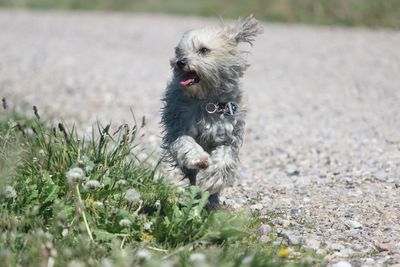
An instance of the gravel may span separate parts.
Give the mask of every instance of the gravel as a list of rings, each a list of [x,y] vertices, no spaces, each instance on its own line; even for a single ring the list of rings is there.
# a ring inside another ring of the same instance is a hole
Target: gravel
[[[357,221],[351,220],[347,220],[345,223],[346,226],[351,229],[360,229],[362,228],[362,224]]]
[[[258,210],[279,230],[288,233],[294,243],[304,241],[332,264],[342,262],[346,266],[351,262],[360,265],[383,265],[400,263],[400,111],[400,32],[391,30],[348,29],[329,27],[296,26],[277,24],[265,24],[265,33],[256,41],[249,59],[251,66],[243,80],[243,87],[247,97],[248,115],[246,133],[236,185],[224,191],[221,200],[226,206]],[[92,13],[34,12],[1,10],[0,16],[0,92],[13,104],[37,105],[42,116],[73,122],[78,120],[80,130],[84,133],[95,120],[133,123],[130,107],[139,123],[145,115],[146,126],[141,131],[141,156],[159,151],[160,135],[159,121],[160,99],[170,74],[168,61],[179,38],[185,30],[218,22],[214,20],[189,17]],[[384,249],[377,251],[375,244],[393,244],[390,250]],[[358,225],[347,227],[344,221],[356,221]],[[355,254],[358,261],[351,261]]]

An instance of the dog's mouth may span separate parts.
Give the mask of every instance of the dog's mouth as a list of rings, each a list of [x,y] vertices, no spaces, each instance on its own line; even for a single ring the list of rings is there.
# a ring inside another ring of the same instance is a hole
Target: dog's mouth
[[[184,72],[181,77],[180,82],[181,85],[187,87],[197,83],[200,82],[200,79],[196,72],[191,71],[189,72]]]

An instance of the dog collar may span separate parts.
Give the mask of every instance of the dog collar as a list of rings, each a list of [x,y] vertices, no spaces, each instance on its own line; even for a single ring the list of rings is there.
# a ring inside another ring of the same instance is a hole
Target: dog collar
[[[236,111],[237,111],[239,107],[237,103],[232,102],[222,103],[216,102],[218,103],[207,103],[205,107],[205,109],[209,114],[218,113],[225,114],[234,115]]]

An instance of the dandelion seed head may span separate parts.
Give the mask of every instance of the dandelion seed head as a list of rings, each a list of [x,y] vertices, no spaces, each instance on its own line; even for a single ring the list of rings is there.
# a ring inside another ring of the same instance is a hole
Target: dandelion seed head
[[[118,186],[122,186],[127,184],[127,181],[125,179],[121,179],[117,181],[116,184]]]
[[[66,173],[66,178],[67,176],[68,183],[72,184],[77,183],[82,181],[84,177],[84,173],[82,169],[78,167],[71,169]]]
[[[77,260],[73,260],[69,262],[67,266],[70,267],[83,267],[86,265],[81,261]]]
[[[151,258],[151,254],[148,250],[142,249],[141,249],[137,251],[136,256],[141,259],[147,260]]]
[[[15,190],[12,186],[6,186],[4,193],[6,197],[6,198],[13,199],[17,197],[17,194]]]
[[[96,180],[91,180],[87,181],[85,185],[85,189],[89,191],[94,191],[100,188],[101,186],[100,182]]]
[[[98,207],[104,206],[102,205],[104,204],[100,201],[94,201],[93,204],[93,206]]]
[[[161,261],[160,267],[171,267],[178,266],[177,262],[172,260],[166,260],[162,262]]]
[[[93,166],[89,166],[89,165],[85,167],[85,171],[88,173],[89,173],[93,170]]]
[[[253,260],[253,256],[247,256],[243,258],[241,263],[245,265],[251,264],[251,263]]]
[[[29,136],[34,136],[35,134],[35,133],[31,128],[27,128],[26,130],[26,134]]]
[[[17,126],[17,124],[14,120],[10,119],[8,122],[8,124],[9,128],[13,128]]]
[[[205,254],[201,253],[193,253],[189,256],[189,260],[197,266],[201,266],[205,265],[206,261],[206,257]]]
[[[149,221],[149,222],[144,223],[144,229],[146,230],[150,230],[153,223]]]
[[[112,260],[107,258],[103,259],[101,262],[101,266],[104,267],[112,267],[114,266]]]
[[[87,173],[91,172],[94,168],[94,164],[90,159],[88,156],[84,155],[83,157],[82,155],[82,161],[84,168]]]
[[[38,152],[38,153],[40,157],[44,157],[45,155],[45,151],[42,149],[41,148]]]
[[[128,227],[133,223],[128,219],[122,219],[119,221],[119,225],[123,227]]]
[[[140,199],[140,193],[136,190],[132,188],[131,188],[129,189],[128,189],[125,195],[126,200],[130,203],[134,203],[139,201]]]

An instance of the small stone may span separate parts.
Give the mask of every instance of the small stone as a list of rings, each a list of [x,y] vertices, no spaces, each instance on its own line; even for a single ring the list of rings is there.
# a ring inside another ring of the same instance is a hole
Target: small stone
[[[374,172],[372,176],[377,180],[382,182],[386,181],[387,177],[386,172],[384,171],[376,171],[378,172]]]
[[[382,252],[386,251],[390,254],[394,253],[393,252],[393,245],[390,243],[377,243],[376,245],[375,243],[375,247],[379,250],[378,251]]]
[[[272,224],[276,226],[277,225],[283,225],[283,220],[281,218],[277,218],[272,220]]]
[[[318,250],[320,247],[320,241],[313,239],[306,239],[304,243],[305,243],[304,246],[305,249],[311,249]]]
[[[264,235],[270,233],[272,231],[272,227],[270,225],[266,224],[262,224],[256,231],[257,234],[260,235]]]
[[[294,173],[299,172],[295,169],[297,168],[293,165],[287,165],[285,171],[289,176],[292,176]]]
[[[305,211],[304,207],[300,207],[298,208],[294,208],[290,210],[291,214],[295,216],[301,215],[305,213]]]
[[[343,261],[339,261],[341,262],[338,262],[332,265],[332,267],[352,267],[352,266],[349,262]]]
[[[336,243],[332,243],[328,245],[328,249],[333,249],[331,250],[339,251],[345,248],[344,247],[342,244]]]
[[[270,240],[268,236],[264,235],[263,235],[259,238],[259,242],[262,244],[265,244],[269,242]]]
[[[259,211],[263,209],[264,208],[262,204],[260,203],[256,203],[258,204],[254,204],[250,206],[250,209],[253,211]]]
[[[345,223],[346,226],[350,229],[360,229],[362,228],[362,224],[357,221],[353,220],[347,220]]]
[[[282,226],[285,227],[285,228],[290,226],[291,225],[291,221],[287,220],[283,220],[283,222]]]
[[[347,231],[348,235],[348,236],[355,240],[358,240],[360,236],[360,230],[358,229],[351,229]]]
[[[375,262],[375,260],[371,258],[367,258],[367,260],[366,258],[364,264],[367,265],[373,265]]]
[[[290,245],[298,245],[303,243],[304,241],[304,239],[302,237],[298,236],[291,232],[285,231],[287,232],[282,232],[283,237],[285,237],[288,241]]]
[[[352,249],[348,248],[343,248],[345,249],[340,250],[340,252],[339,252],[342,257],[346,257],[346,258],[352,255],[353,253],[354,255],[354,251]]]

